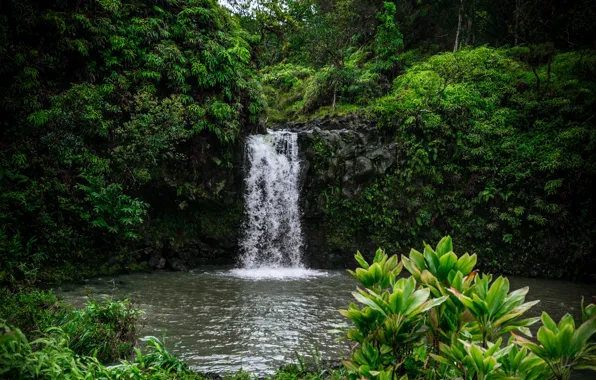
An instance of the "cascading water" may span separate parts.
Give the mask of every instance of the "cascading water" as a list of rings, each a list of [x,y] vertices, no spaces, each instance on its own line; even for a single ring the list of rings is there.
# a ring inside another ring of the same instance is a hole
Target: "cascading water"
[[[246,223],[245,234],[241,244],[242,255],[240,259],[243,267],[248,269],[263,268],[275,269],[282,268],[290,268],[299,269],[304,267],[301,256],[303,244],[300,219],[298,178],[300,169],[298,150],[297,134],[289,131],[270,131],[265,135],[255,135],[248,137],[246,151],[248,168],[245,179],[245,205],[248,218]]]

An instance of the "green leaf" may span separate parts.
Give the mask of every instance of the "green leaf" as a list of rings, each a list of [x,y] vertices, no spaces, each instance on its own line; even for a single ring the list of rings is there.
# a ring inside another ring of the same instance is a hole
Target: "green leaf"
[[[440,259],[443,255],[453,251],[452,240],[450,236],[446,236],[441,239],[437,245],[436,249],[436,253]]]
[[[376,302],[364,295],[356,292],[351,293],[355,299],[365,305],[366,305],[379,312],[384,316],[388,316],[387,315],[383,309]]]
[[[440,257],[439,262],[438,279],[441,281],[445,281],[449,273],[457,262],[457,257],[454,252],[449,252]]]
[[[356,255],[354,256],[356,260],[362,268],[367,269],[369,268],[369,265],[360,252],[358,251]]]

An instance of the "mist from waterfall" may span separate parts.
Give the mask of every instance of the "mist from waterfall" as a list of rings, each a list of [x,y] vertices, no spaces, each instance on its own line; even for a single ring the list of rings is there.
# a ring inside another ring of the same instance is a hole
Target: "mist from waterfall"
[[[302,257],[303,240],[301,228],[299,202],[299,183],[298,179],[300,168],[297,134],[289,131],[275,131],[269,130],[267,135],[255,135],[248,137],[246,147],[247,170],[245,176],[245,205],[247,217],[244,234],[241,244],[240,264],[246,269],[269,269],[270,276],[278,276],[283,272],[291,273],[304,268]],[[267,271],[260,271],[261,276],[268,277]]]

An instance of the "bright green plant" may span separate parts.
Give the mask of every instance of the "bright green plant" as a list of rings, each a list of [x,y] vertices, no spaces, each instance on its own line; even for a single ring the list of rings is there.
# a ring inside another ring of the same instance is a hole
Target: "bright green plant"
[[[589,320],[589,319],[596,318],[596,304],[592,303],[587,305],[587,307],[584,303],[584,298],[582,297],[581,305],[582,317],[583,322],[585,322]]]
[[[423,329],[426,312],[444,302],[448,296],[430,299],[430,290],[426,288],[416,290],[417,284],[414,277],[395,279],[401,268],[397,263],[397,256],[388,257],[382,250],[378,250],[372,265],[368,264],[359,253],[355,257],[362,267],[351,273],[366,287],[353,293],[354,298],[364,306],[361,308],[352,302],[348,310],[340,310],[341,314],[349,318],[356,327],[348,331],[347,338],[359,343],[352,356],[352,360],[343,362],[352,377],[367,377],[384,378],[389,373],[395,375],[399,373],[402,365],[412,351],[414,345],[424,333]]]
[[[79,357],[68,347],[69,339],[59,328],[53,328],[49,330],[49,335],[29,342],[27,338],[20,330],[9,327],[4,322],[0,320],[0,377],[18,379],[59,379],[63,378],[78,379],[86,379],[91,374],[93,378],[100,378],[107,374],[107,370],[93,357]]]
[[[498,339],[494,344],[490,343],[487,348],[483,348],[473,343],[461,340],[453,342],[451,345],[441,344],[440,355],[431,354],[435,360],[452,367],[461,375],[464,380],[472,379],[485,380],[503,378],[499,373],[500,365],[499,360],[507,355],[513,347],[513,344],[500,349],[501,339]]]
[[[475,273],[473,270],[477,260],[476,254],[471,255],[467,253],[459,257],[453,252],[452,238],[448,236],[441,239],[434,250],[430,245],[425,244],[424,254],[412,248],[409,257],[402,256],[402,262],[404,266],[412,275],[418,281],[431,291],[431,296],[436,298],[443,297],[448,297],[444,303],[430,311],[429,319],[430,335],[433,348],[437,352],[439,341],[450,342],[453,336],[457,336],[467,323],[471,321],[471,317],[464,307],[458,299],[449,289],[453,288],[463,294],[470,294]]]
[[[464,295],[454,288],[450,289],[472,315],[475,321],[470,327],[470,331],[475,335],[474,339],[486,346],[489,342],[493,342],[503,335],[510,332],[519,331],[527,335],[531,335],[528,327],[538,321],[539,317],[523,319],[523,314],[540,301],[523,302],[530,288],[526,287],[509,293],[509,283],[508,279],[500,276],[492,283],[492,275],[482,275],[475,278],[471,295]]]
[[[179,373],[190,372],[188,365],[182,362],[172,355],[165,347],[165,335],[162,340],[152,336],[148,336],[140,340],[145,341],[148,352],[143,354],[140,349],[135,348],[135,362],[130,362],[124,361],[121,365],[115,366],[110,369],[115,373],[120,373],[125,374],[131,370],[138,371],[142,374],[157,368],[166,373],[174,374]]]
[[[547,364],[551,370],[553,379],[562,380],[569,379],[573,370],[578,369],[588,369],[596,371],[596,344],[589,341],[596,333],[596,318],[589,319],[576,328],[574,318],[569,314],[564,315],[557,325],[547,313],[543,312],[541,319],[543,325],[537,333],[538,344],[520,336],[516,335],[516,343],[528,349]]]
[[[359,304],[351,303],[348,309],[339,311],[354,323],[354,328],[347,331],[347,337],[356,343],[351,360],[343,362],[351,378],[394,378],[405,374],[422,375],[431,378],[461,378],[465,380],[486,379],[515,379],[524,380],[567,379],[573,369],[595,369],[596,345],[590,340],[596,333],[596,320],[593,316],[594,307],[581,305],[585,321],[576,331],[573,319],[567,314],[557,327],[545,312],[542,317],[543,324],[538,333],[539,345],[517,334],[522,333],[531,336],[529,327],[541,318],[524,318],[524,314],[539,301],[525,302],[527,287],[510,292],[509,280],[501,276],[494,280],[491,275],[476,276],[473,267],[476,257],[467,254],[459,258],[454,254],[451,239],[445,236],[434,249],[426,244],[424,254],[412,249],[409,258],[403,257],[402,263],[413,276],[395,279],[401,268],[394,257],[389,258],[382,250],[378,250],[371,265],[359,253],[355,256],[361,268],[349,272],[365,286],[352,294]],[[429,366],[426,360],[423,365],[405,368],[406,359],[411,358],[414,347],[428,349],[434,363]],[[503,335],[514,334],[505,347],[501,348]],[[439,323],[440,316],[450,316],[452,324]]]
[[[507,354],[499,359],[499,363],[501,364],[501,372],[504,378],[524,380],[540,380],[548,378],[550,375],[550,370],[544,361],[532,353],[527,350],[529,349],[514,344],[513,346]],[[514,336],[508,341],[508,345],[512,345]]]
[[[375,289],[376,291],[380,291],[390,286],[394,286],[398,275],[400,274],[403,267],[402,263],[398,263],[398,257],[395,255],[389,258],[382,249],[378,249],[375,254],[372,264],[369,265],[360,252],[355,255],[355,259],[359,264],[361,266],[354,271],[348,270],[365,288]]]

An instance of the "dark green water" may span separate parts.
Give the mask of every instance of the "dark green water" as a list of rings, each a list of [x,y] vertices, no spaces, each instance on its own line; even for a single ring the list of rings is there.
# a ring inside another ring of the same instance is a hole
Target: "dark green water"
[[[90,291],[95,297],[105,295],[130,298],[146,311],[142,335],[153,335],[161,337],[163,331],[167,331],[167,346],[180,358],[198,371],[226,373],[242,369],[258,373],[272,372],[283,363],[296,360],[295,352],[307,356],[316,350],[323,359],[337,359],[345,355],[348,349],[347,343],[337,341],[339,335],[331,331],[347,327],[346,322],[336,310],[347,307],[357,283],[346,271],[284,273],[291,277],[276,279],[253,278],[254,273],[232,273],[227,269],[210,269],[186,273],[160,273],[127,275],[94,279],[87,286],[58,290],[58,294],[78,305],[84,304]],[[545,309],[557,320],[568,311],[579,318],[581,297],[588,299],[596,293],[594,285],[557,281],[521,278],[510,278],[512,289],[530,285],[529,300],[540,299],[540,303],[530,311],[529,315],[538,315]]]

